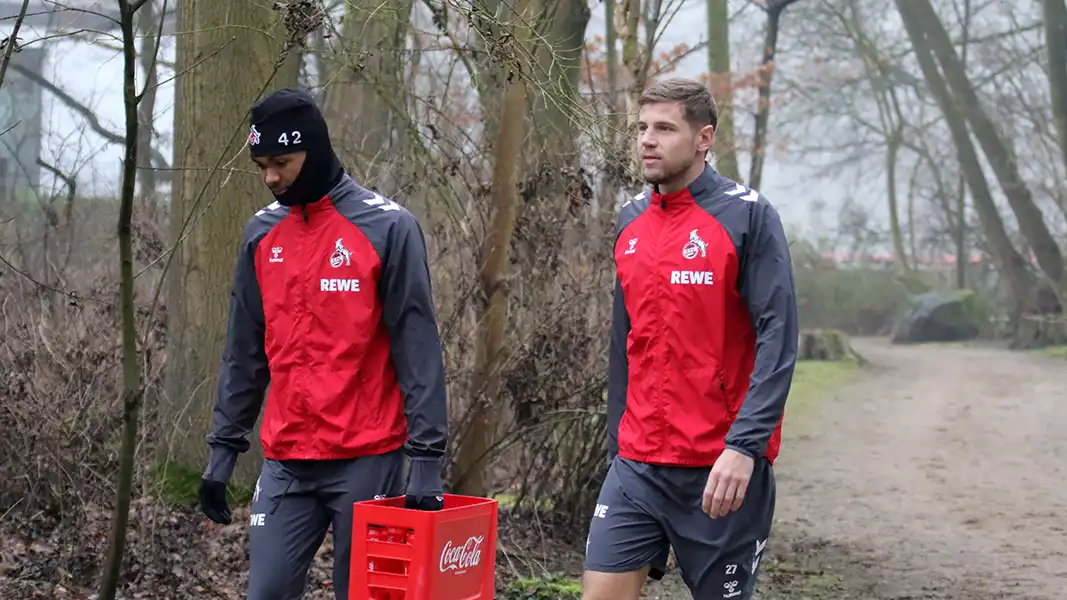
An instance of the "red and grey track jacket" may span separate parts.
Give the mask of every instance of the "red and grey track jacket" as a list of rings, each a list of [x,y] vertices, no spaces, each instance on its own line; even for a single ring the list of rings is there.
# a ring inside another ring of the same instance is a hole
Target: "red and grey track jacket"
[[[649,463],[684,466],[712,466],[725,447],[774,461],[780,446],[782,416],[796,361],[798,334],[794,279],[789,249],[778,213],[762,196],[707,167],[686,190],[664,195],[648,189],[621,207],[615,245],[616,280],[611,325],[608,395],[608,455]]]
[[[258,417],[269,384],[260,436],[267,459],[339,459],[390,452],[406,444],[411,456],[439,457],[445,451],[447,426],[443,357],[433,304],[424,236],[414,216],[398,204],[360,187],[346,174],[327,196],[314,203],[290,208],[275,203],[257,212],[247,225],[237,263],[212,431],[207,440],[212,447],[243,452],[250,446],[246,438]]]

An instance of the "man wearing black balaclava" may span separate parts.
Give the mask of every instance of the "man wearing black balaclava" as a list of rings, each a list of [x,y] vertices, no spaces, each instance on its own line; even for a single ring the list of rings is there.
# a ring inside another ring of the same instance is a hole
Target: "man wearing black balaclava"
[[[232,520],[225,492],[239,453],[249,450],[248,436],[265,404],[261,438],[265,459],[250,508],[250,600],[299,599],[306,584],[308,567],[331,524],[335,543],[333,582],[337,600],[349,598],[353,501],[404,495],[405,508],[440,511],[444,503],[440,463],[448,439],[443,357],[432,298],[425,240],[417,220],[403,207],[356,184],[345,172],[331,146],[327,125],[309,93],[285,88],[266,96],[252,108],[248,140],[251,156],[276,200],[250,218],[238,256],[212,428],[207,439],[212,451],[199,493],[199,503],[206,516],[222,524]]]
[[[282,206],[295,206],[319,200],[339,183],[345,172],[330,143],[327,126],[312,98],[303,91],[284,89],[266,97],[252,108],[249,142],[251,157],[263,173],[264,181]]]

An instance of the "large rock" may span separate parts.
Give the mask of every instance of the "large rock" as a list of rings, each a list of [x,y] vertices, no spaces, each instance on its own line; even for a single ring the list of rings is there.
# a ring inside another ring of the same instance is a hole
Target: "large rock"
[[[983,324],[983,315],[978,296],[971,290],[959,290],[957,291],[933,291],[917,295],[912,299],[908,310],[896,324],[892,340],[893,344],[963,341],[975,339],[981,332]]]

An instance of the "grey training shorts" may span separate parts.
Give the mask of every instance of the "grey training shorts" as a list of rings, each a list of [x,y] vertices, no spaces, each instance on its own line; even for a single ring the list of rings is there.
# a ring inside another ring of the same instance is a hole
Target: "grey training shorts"
[[[295,460],[287,461],[265,460],[256,486],[250,514],[250,569],[247,600],[297,600],[303,597],[310,565],[328,531],[332,527],[334,545],[332,581],[336,600],[348,600],[353,510],[353,503],[381,496],[394,497],[404,494],[408,468],[406,457],[401,449],[384,454],[344,460]]]
[[[612,462],[602,487],[591,522],[586,547],[585,569],[591,571],[617,573],[636,571],[650,565],[653,578],[660,578],[665,570],[669,549],[673,547],[684,580],[695,598],[704,599],[749,600],[755,587],[759,563],[771,531],[776,490],[773,468],[765,458],[757,460],[741,507],[726,516],[712,519],[701,510],[701,499],[711,467],[699,468],[651,465],[616,457]]]

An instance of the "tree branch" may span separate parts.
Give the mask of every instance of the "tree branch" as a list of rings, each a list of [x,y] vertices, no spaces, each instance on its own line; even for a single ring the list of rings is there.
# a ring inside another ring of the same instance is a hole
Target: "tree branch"
[[[122,145],[126,142],[123,136],[109,130],[102,125],[92,110],[63,90],[36,72],[14,62],[10,67],[34,83],[48,91],[69,108],[84,118],[91,129],[110,143]],[[163,169],[169,169],[169,162],[158,150],[152,149],[152,161]]]
[[[0,86],[2,86],[11,57],[17,46],[18,33],[26,16],[29,4],[29,0],[24,0],[14,24],[12,33],[0,46],[4,46],[4,55],[0,67]]]

